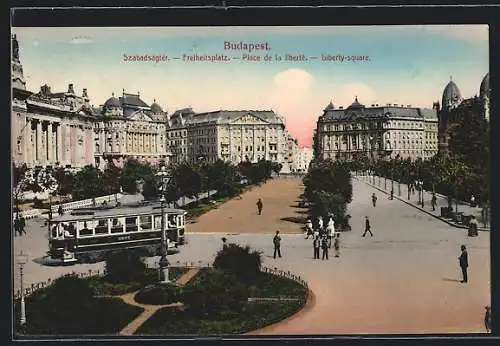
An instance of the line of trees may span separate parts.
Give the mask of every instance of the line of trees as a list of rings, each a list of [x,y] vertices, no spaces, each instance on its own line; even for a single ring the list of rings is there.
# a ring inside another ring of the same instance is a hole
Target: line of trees
[[[17,167],[13,165],[14,200],[18,203],[21,198],[22,192],[28,191],[39,192],[47,190],[48,185],[52,186],[51,194],[65,196],[71,194],[72,200],[78,200],[113,194],[121,192],[132,194],[138,193],[141,185],[145,199],[155,199],[161,194],[162,182],[158,174],[160,167],[142,163],[134,159],[128,159],[122,169],[110,162],[103,171],[91,165],[86,166],[74,174],[62,167],[53,169],[28,169],[25,165]],[[258,184],[264,182],[271,177],[272,173],[278,174],[281,169],[281,165],[272,161],[261,160],[257,163],[245,162],[236,165],[220,160],[212,164],[202,163],[193,165],[185,163],[170,166],[168,169],[170,176],[164,193],[167,200],[172,203],[182,197],[194,198],[205,191],[210,199],[210,191],[216,190],[219,196],[232,196],[241,192],[242,181],[248,184]]]
[[[449,197],[450,203],[452,199],[467,200],[473,195],[479,204],[488,204],[490,200],[491,179],[490,156],[490,132],[488,122],[473,111],[465,111],[461,114],[462,120],[449,131],[448,152],[440,152],[428,160],[419,159],[412,161],[408,158],[404,159],[398,157],[387,160],[379,160],[373,163],[367,156],[358,156],[350,165],[350,169],[354,171],[366,171],[370,170],[377,175],[396,180],[406,184],[418,180],[422,181],[426,190],[435,191]]]
[[[352,200],[352,181],[349,163],[344,162],[327,160],[319,162],[313,161],[310,166],[307,174],[303,179],[304,187],[304,196],[309,202],[309,215],[315,221],[320,215],[327,222],[329,216],[331,216],[339,228],[343,230],[350,230],[349,220],[351,216],[347,214],[347,206]]]

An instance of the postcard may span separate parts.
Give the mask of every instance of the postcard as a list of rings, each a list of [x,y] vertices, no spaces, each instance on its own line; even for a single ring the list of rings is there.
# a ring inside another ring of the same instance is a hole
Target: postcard
[[[190,336],[276,336],[483,334],[491,329],[490,204],[489,114],[490,106],[488,25],[416,25],[408,26],[54,27],[13,27],[11,33],[12,52],[11,153],[14,184],[12,192],[14,337],[46,337],[50,338],[112,336],[128,338]]]

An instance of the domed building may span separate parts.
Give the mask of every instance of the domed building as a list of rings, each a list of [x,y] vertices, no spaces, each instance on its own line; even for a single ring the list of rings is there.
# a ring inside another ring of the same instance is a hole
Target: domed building
[[[483,115],[486,120],[489,121],[490,105],[490,90],[489,77],[489,73],[487,73],[481,82],[479,96],[481,101],[483,105],[484,115]]]
[[[436,110],[424,108],[417,108],[410,105],[394,104],[364,106],[356,96],[354,100],[346,109],[341,106],[336,109],[332,102],[323,110],[323,115],[318,118],[316,132],[316,154],[320,160],[355,160],[364,158],[372,161],[397,157],[415,159],[419,158],[427,159],[433,156],[437,151],[437,117]]]
[[[463,100],[459,89],[455,83],[450,79],[450,81],[446,86],[443,92],[441,106],[442,104],[442,108],[446,110],[450,110],[456,108],[461,104]]]
[[[433,104],[438,113],[439,123],[439,151],[444,152],[448,151],[448,144],[450,137],[450,133],[457,123],[462,122],[466,114],[474,114],[474,116],[480,117],[489,120],[489,104],[490,100],[489,79],[489,72],[483,79],[480,85],[479,92],[480,97],[475,96],[467,99],[463,99],[458,87],[452,80],[445,86],[442,97],[441,109],[438,101]]]
[[[114,94],[102,105],[100,115],[94,125],[97,135],[94,148],[95,158],[95,163],[98,167],[104,168],[107,162],[113,162],[117,167],[122,167],[128,158],[134,158],[142,162],[147,162],[154,165],[163,162],[168,163],[169,154],[166,144],[166,133],[167,127],[166,114],[156,101],[150,106],[140,98],[140,94],[126,93],[124,89],[121,97],[117,98]]]

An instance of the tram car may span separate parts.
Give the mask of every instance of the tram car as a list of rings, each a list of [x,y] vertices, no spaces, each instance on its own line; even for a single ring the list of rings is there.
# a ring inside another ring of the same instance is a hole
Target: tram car
[[[147,256],[161,255],[162,209],[164,213],[166,240],[166,248],[170,252],[184,243],[185,235],[185,217],[187,213],[183,210],[163,207],[158,203],[142,203],[135,205],[108,207],[101,207],[77,209],[67,214],[60,215],[49,220],[49,248],[48,255],[54,260],[60,260],[64,263],[83,262],[93,262],[102,260],[107,252],[119,249],[140,249]]]

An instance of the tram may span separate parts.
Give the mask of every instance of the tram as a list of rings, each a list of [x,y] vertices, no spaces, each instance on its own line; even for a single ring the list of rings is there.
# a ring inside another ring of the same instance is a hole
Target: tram
[[[90,208],[76,209],[67,214],[60,215],[49,220],[49,248],[48,255],[54,260],[60,260],[64,263],[85,262],[93,262],[102,260],[107,252],[119,249],[142,249],[146,255],[152,256],[161,254],[162,208],[164,213],[166,240],[166,249],[176,248],[184,243],[185,235],[185,217],[187,212],[183,210],[163,207],[158,203],[150,203],[144,202],[139,204],[110,207],[105,206]]]

